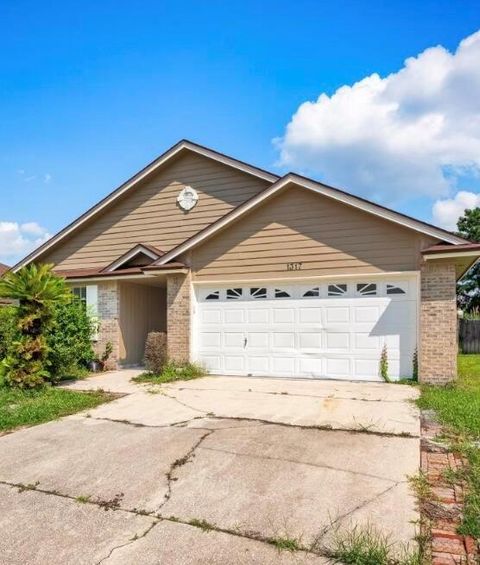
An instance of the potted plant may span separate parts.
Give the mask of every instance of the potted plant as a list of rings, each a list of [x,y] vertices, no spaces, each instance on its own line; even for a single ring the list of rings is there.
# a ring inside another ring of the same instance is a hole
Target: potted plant
[[[101,355],[97,355],[89,364],[89,369],[93,372],[100,372],[104,371],[107,362],[113,351],[113,346],[112,342],[108,341],[105,346],[105,348]]]

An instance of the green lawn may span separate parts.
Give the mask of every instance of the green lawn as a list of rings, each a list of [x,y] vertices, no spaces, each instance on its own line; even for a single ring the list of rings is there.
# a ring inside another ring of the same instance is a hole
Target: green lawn
[[[112,399],[112,395],[102,392],[94,392],[88,393],[72,391],[53,387],[46,387],[37,391],[25,391],[1,387],[0,392],[0,431],[9,431],[21,426],[28,426],[42,423],[83,410],[91,408]]]
[[[442,421],[453,428],[457,432],[464,433],[480,439],[480,355],[459,355],[458,362],[458,380],[453,386],[443,387],[435,387],[423,386],[419,406],[423,408],[430,408],[435,410]]]
[[[455,384],[445,387],[421,386],[421,396],[418,401],[419,408],[435,410],[441,422],[446,426],[453,448],[463,453],[468,460],[469,466],[461,476],[451,478],[453,482],[457,481],[463,483],[468,493],[465,499],[464,517],[459,532],[480,539],[480,392],[480,355],[459,355],[458,362],[458,378]]]

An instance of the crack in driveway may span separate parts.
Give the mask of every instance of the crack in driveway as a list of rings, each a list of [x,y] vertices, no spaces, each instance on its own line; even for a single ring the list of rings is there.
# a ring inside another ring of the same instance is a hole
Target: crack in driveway
[[[172,481],[176,480],[172,477],[174,470],[185,465],[194,457],[196,451],[200,446],[202,442],[217,430],[209,430],[199,438],[199,439],[191,448],[185,456],[176,460],[171,464],[170,468],[166,474],[167,482],[167,491],[165,495],[164,500],[158,507],[157,512],[159,512],[164,505],[170,500],[172,493]]]
[[[132,544],[141,539],[147,536],[150,531],[159,523],[163,520],[159,519],[153,521],[151,525],[139,536],[135,535],[133,538],[122,544],[112,547],[107,555],[98,561],[95,565],[99,565],[105,562],[110,559],[115,551],[122,548]]]
[[[377,399],[372,399],[357,397],[350,397],[336,396],[335,394],[327,395],[321,395],[297,393],[292,393],[284,391],[276,392],[278,391],[262,391],[251,389],[235,389],[234,393],[250,393],[266,395],[275,395],[289,397],[315,398],[322,399],[347,400],[365,402],[372,402],[379,403],[377,402],[394,403],[404,403],[406,399],[399,400]],[[217,392],[226,392],[225,389],[209,388],[181,387],[172,388],[167,389],[173,391],[177,390],[180,391],[191,391],[202,392],[206,391]]]
[[[362,476],[397,484],[400,482],[388,478],[368,473],[348,470],[331,466],[330,465],[320,464],[279,457],[264,455],[260,455],[248,453],[243,453],[212,447],[198,446],[200,449],[215,452],[223,453],[243,457],[265,460],[284,462],[298,465],[314,467],[315,468],[324,469],[341,472],[349,474]],[[408,481],[399,481],[403,483]]]

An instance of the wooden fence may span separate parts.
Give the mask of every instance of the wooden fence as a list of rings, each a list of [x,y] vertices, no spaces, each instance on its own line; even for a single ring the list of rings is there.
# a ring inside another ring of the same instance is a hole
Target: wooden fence
[[[463,353],[480,353],[480,319],[471,320],[463,319],[459,319],[459,341],[460,351]]]

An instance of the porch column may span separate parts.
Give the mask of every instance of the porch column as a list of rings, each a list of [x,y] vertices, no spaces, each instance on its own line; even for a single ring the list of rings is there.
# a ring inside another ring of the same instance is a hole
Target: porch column
[[[191,313],[191,277],[190,273],[185,274],[180,273],[167,275],[167,347],[169,359],[180,362],[190,361],[190,335]]]
[[[108,342],[111,342],[113,348],[112,353],[106,364],[106,368],[111,369],[118,368],[118,364],[120,357],[121,340],[119,324],[120,308],[120,290],[117,281],[106,281],[98,284],[98,315],[99,323],[98,340],[94,345],[94,349],[97,354],[101,356]]]
[[[419,378],[421,382],[435,384],[445,384],[455,379],[457,375],[457,355],[458,351],[457,338],[456,276],[455,264],[447,260],[429,261],[424,262],[421,271],[420,335],[419,354]]]

